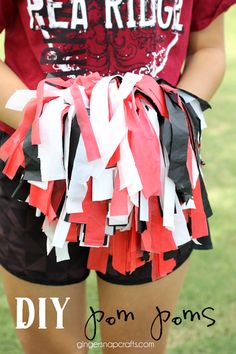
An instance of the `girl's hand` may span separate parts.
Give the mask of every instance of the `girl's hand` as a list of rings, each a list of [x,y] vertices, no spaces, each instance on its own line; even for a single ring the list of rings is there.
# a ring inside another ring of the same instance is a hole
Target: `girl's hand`
[[[23,116],[24,113],[11,110],[5,108],[6,103],[11,95],[18,89],[24,89],[28,88],[25,85],[9,67],[5,63],[0,60],[0,116],[0,120],[5,123],[14,128],[17,128]]]

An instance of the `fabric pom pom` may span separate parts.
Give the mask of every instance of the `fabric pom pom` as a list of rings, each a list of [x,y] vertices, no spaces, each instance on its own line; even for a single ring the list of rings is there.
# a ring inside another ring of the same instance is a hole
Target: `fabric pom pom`
[[[179,90],[160,79],[156,80],[149,76],[129,73],[122,76],[101,77],[97,73],[65,81],[55,78],[47,78],[39,83],[35,98],[27,104],[24,117],[19,127],[0,148],[0,157],[4,163],[3,173],[11,180],[21,171],[21,180],[14,193],[15,197],[28,203],[45,216],[43,231],[48,236],[47,253],[56,248],[57,261],[68,259],[68,242],[78,242],[80,246],[90,247],[88,267],[105,273],[109,255],[112,255],[112,266],[121,273],[131,272],[146,262],[152,262],[152,276],[153,280],[173,270],[175,263],[174,259],[164,260],[163,253],[175,250],[192,240],[196,244],[201,244],[201,239],[210,238],[207,219],[212,213],[202,177],[200,150],[202,129],[206,126],[202,111],[209,107],[208,103],[187,92]],[[17,93],[10,100],[17,106]]]

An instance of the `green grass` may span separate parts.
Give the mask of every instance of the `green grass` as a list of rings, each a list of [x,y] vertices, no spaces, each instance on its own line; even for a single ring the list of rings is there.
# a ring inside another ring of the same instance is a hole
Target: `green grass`
[[[222,85],[212,101],[213,109],[206,114],[208,124],[208,128],[204,133],[203,158],[207,163],[204,173],[212,206],[214,210],[214,215],[211,220],[211,228],[214,245],[214,251],[194,252],[192,257],[191,264],[175,315],[181,315],[182,309],[191,309],[195,311],[199,311],[208,306],[213,307],[216,324],[211,327],[206,327],[208,321],[191,322],[187,321],[179,326],[172,325],[172,329],[169,340],[169,354],[196,354],[200,353],[207,354],[234,354],[236,346],[236,326],[235,322],[236,306],[235,258],[236,242],[235,234],[236,230],[235,222],[236,168],[235,160],[236,152],[235,106],[236,98],[236,42],[235,38],[236,28],[236,6],[226,16],[226,44],[228,56],[227,74]],[[21,354],[20,346],[15,334],[14,328],[8,308],[2,285],[0,282],[0,354]],[[88,303],[94,307],[98,306],[95,277],[93,272],[88,281]],[[98,349],[92,353],[101,353]]]

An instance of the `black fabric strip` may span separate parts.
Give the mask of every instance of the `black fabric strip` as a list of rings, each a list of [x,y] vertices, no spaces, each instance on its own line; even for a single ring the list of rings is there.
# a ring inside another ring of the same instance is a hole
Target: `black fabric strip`
[[[213,211],[212,210],[208,199],[208,195],[206,189],[201,173],[200,172],[199,176],[201,191],[202,199],[205,213],[206,213],[207,218],[211,217],[213,215]]]
[[[201,98],[186,90],[177,88],[177,92],[179,93],[183,92],[191,96],[196,99],[197,99],[200,104],[202,111],[204,111],[208,109],[211,109],[211,107],[209,103]],[[160,84],[165,84],[173,88],[174,89],[176,89],[176,87],[172,85],[168,82],[165,80],[161,78],[154,78],[157,83]]]
[[[195,153],[197,164],[198,162],[198,168],[199,166],[201,161],[199,153],[198,142],[199,141],[201,140],[201,123],[196,113],[190,104],[188,104],[184,107],[186,107],[189,126],[189,127],[192,133],[192,146]]]
[[[170,163],[168,176],[172,179],[175,184],[177,191],[181,201],[186,202],[192,197],[192,190],[188,172],[186,164],[187,158],[188,140],[189,134],[185,114],[178,105],[174,104],[172,99],[166,93],[166,102],[169,114],[172,131],[172,138],[170,156]]]
[[[157,196],[157,201],[158,203],[161,216],[162,218],[163,216],[163,211],[161,203],[160,198],[161,197]]]
[[[197,241],[200,242],[200,245],[197,244],[192,240],[194,250],[195,249],[200,250],[204,250],[213,249],[213,245],[212,243],[210,229],[209,224],[207,219],[208,233],[208,234],[203,236],[203,237],[198,238]]]
[[[17,186],[11,195],[11,198],[13,198],[24,202],[27,198],[30,192],[30,184],[28,182],[24,180],[24,174],[22,174],[22,176]]]
[[[68,168],[68,178],[70,181],[71,177],[72,171],[77,148],[79,142],[80,134],[81,133],[79,125],[78,125],[76,116],[75,115],[72,121],[70,137],[70,146]]]
[[[32,128],[30,128],[27,133],[24,140],[23,149],[24,154],[25,158],[25,168],[24,179],[26,180],[41,181],[41,177],[40,160],[38,157],[38,146],[36,145],[32,145],[31,140],[31,138]]]
[[[178,90],[180,93],[183,92],[193,97],[198,100],[199,104],[200,102],[201,110],[204,111],[208,109],[211,109],[211,105],[206,101],[199,97],[195,95],[194,94],[182,89],[178,89]]]
[[[172,138],[172,130],[170,120],[166,118],[167,119],[164,119],[163,123],[160,127],[160,137],[161,145],[164,146],[167,152],[169,159],[170,159],[171,146]]]
[[[197,140],[197,138],[199,134],[201,138],[201,123],[200,119],[197,115],[195,111],[192,107],[190,103],[184,103],[185,107],[187,110],[191,118],[195,131],[195,136]]]
[[[146,251],[143,251],[143,256],[142,254],[141,260],[144,260],[145,262],[149,261],[150,257],[150,252]]]

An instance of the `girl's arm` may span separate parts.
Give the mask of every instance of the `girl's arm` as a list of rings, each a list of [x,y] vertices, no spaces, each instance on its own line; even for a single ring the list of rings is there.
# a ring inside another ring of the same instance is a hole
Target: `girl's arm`
[[[191,92],[204,99],[209,100],[213,95],[219,86],[223,78],[225,69],[225,57],[224,34],[224,15],[222,14],[215,19],[208,27],[200,31],[190,33],[188,52],[184,68],[183,73],[178,84],[178,87]]]
[[[23,115],[22,112],[17,112],[13,110],[5,109],[5,105],[9,98],[15,91],[19,89],[23,89],[27,88],[25,85],[9,67],[4,63],[0,60],[0,120],[5,123],[14,128],[17,128],[21,119]]]
[[[190,35],[188,54],[182,76],[178,84],[179,87],[194,93],[202,98],[209,100],[217,89],[224,76],[225,62],[224,37],[224,24],[223,15],[221,15],[211,23],[206,29],[196,32],[192,32]],[[9,67],[0,60],[0,119],[15,129],[19,124],[22,117],[22,113],[11,110],[5,109],[5,105],[9,97],[18,89],[26,89],[25,85]]]

